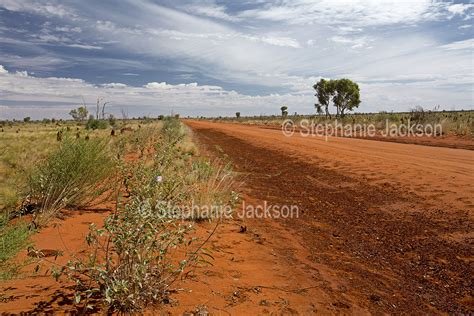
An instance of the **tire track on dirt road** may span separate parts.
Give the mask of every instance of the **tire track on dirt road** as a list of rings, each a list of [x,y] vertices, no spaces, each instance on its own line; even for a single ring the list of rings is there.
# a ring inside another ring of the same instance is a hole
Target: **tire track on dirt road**
[[[349,311],[352,305],[368,308],[372,312],[435,314],[441,312],[468,313],[473,311],[473,227],[472,214],[474,205],[472,188],[474,155],[473,151],[348,139],[332,139],[328,144],[318,139],[288,138],[276,131],[232,124],[222,124],[199,121],[186,121],[200,141],[209,148],[226,155],[232,160],[237,171],[245,174],[245,194],[255,199],[281,205],[296,204],[301,211],[298,219],[277,219],[282,228],[294,234],[297,245],[286,244],[287,254],[281,258],[292,264],[304,264],[308,270],[313,270],[324,278],[330,286],[324,290],[332,297],[341,297],[336,308]],[[306,249],[305,257],[292,256],[292,250],[301,247]],[[253,220],[252,224],[264,230],[264,222]],[[278,238],[280,231],[273,231],[267,238]]]

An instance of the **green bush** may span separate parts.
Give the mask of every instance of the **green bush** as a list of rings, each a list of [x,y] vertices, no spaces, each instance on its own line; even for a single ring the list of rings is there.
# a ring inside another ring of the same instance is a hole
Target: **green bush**
[[[9,260],[12,258],[22,249],[26,248],[30,243],[29,238],[32,232],[25,221],[18,220],[15,222],[10,222],[10,215],[7,211],[0,213],[0,280],[10,279],[18,273],[21,266]]]
[[[47,158],[35,168],[29,178],[29,191],[27,204],[34,205],[37,212],[36,224],[41,224],[57,214],[61,208],[74,206],[79,207],[87,205],[93,201],[107,190],[107,180],[111,175],[114,167],[114,163],[109,151],[107,141],[100,139],[74,139],[66,137],[57,150],[52,152]]]
[[[76,303],[83,303],[86,308],[90,297],[100,297],[106,305],[109,311],[132,312],[141,310],[148,305],[160,303],[167,297],[170,285],[174,282],[189,263],[196,260],[196,254],[171,255],[179,246],[190,245],[193,239],[188,239],[187,235],[192,228],[188,225],[181,225],[164,216],[162,212],[153,207],[148,200],[142,200],[134,198],[107,218],[102,229],[91,226],[89,234],[86,239],[92,250],[87,261],[70,261],[62,270],[53,272],[57,278],[63,273],[76,282],[77,289],[75,299]]]
[[[86,129],[90,130],[90,129],[94,130],[99,129],[106,129],[108,126],[108,121],[102,120],[93,119],[89,119],[86,124]]]

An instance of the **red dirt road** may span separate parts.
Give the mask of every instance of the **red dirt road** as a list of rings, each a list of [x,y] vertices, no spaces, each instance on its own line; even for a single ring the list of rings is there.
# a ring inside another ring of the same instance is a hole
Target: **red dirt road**
[[[229,157],[245,181],[244,190],[246,199],[258,203],[265,201],[273,205],[297,205],[300,211],[298,218],[284,219],[246,219],[245,224],[251,229],[261,231],[266,242],[262,244],[275,252],[275,256],[284,267],[289,280],[305,279],[307,283],[316,287],[317,291],[286,303],[293,312],[306,313],[309,309],[347,313],[365,311],[375,313],[468,313],[474,311],[473,288],[473,271],[474,151],[346,138],[331,138],[326,142],[324,138],[294,136],[285,138],[280,131],[249,126],[198,121],[185,121],[200,142],[216,154]]]

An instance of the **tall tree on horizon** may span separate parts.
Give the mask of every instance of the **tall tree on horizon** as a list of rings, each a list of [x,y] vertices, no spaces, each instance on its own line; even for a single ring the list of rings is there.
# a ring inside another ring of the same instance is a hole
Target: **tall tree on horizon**
[[[361,102],[360,97],[360,92],[358,84],[346,78],[330,80],[322,79],[313,86],[316,91],[315,95],[318,99],[318,103],[314,104],[318,114],[323,114],[323,109],[327,117],[331,118],[329,107],[331,100],[336,108],[336,117],[340,116],[343,117],[346,110],[350,111],[359,106]]]

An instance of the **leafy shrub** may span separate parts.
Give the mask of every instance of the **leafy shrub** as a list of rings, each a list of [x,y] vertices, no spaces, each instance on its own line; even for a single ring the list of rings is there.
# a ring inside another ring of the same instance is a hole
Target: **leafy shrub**
[[[29,179],[29,191],[27,204],[35,205],[37,213],[36,224],[41,224],[57,214],[61,208],[69,206],[79,207],[87,205],[107,190],[106,179],[111,175],[114,165],[113,160],[108,150],[108,145],[105,140],[97,139],[74,139],[66,137],[57,150],[52,152],[47,158],[34,169]]]
[[[100,297],[107,306],[110,311],[132,312],[140,310],[149,304],[160,303],[167,297],[169,288],[188,264],[197,258],[194,254],[185,254],[182,260],[177,259],[178,255],[170,255],[178,246],[189,245],[194,239],[188,239],[187,235],[192,228],[188,225],[181,225],[166,217],[163,212],[152,207],[148,200],[133,199],[131,202],[120,208],[106,219],[103,230],[92,226],[86,240],[93,250],[86,261],[69,262],[62,272],[66,273],[77,284],[76,303],[83,301],[86,307],[90,297]]]
[[[106,129],[108,126],[108,122],[104,120],[92,119],[91,118],[87,121],[86,125],[86,129],[90,130],[90,129],[94,130],[99,129]]]

